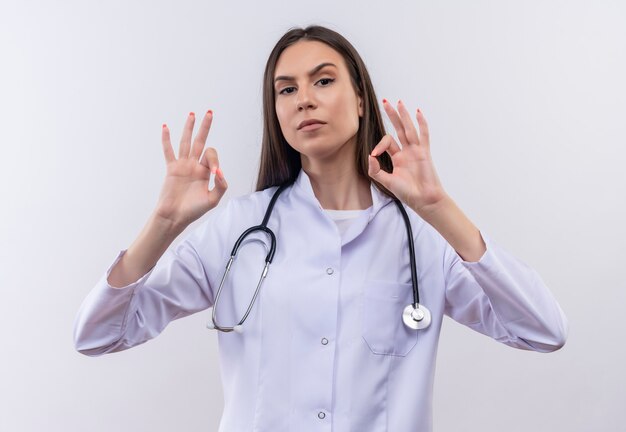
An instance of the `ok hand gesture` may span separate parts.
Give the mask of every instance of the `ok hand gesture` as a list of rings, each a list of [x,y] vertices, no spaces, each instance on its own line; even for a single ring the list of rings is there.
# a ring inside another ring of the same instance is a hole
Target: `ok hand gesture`
[[[220,168],[216,149],[209,147],[203,152],[214,114],[209,110],[204,117],[192,145],[191,140],[195,119],[194,113],[189,113],[180,142],[178,159],[176,159],[171,143],[169,130],[164,123],[162,133],[162,142],[166,165],[166,175],[155,212],[156,216],[178,228],[183,229],[217,205],[227,189],[227,184]],[[211,175],[214,175],[215,185],[213,189],[208,188]]]
[[[369,176],[382,184],[402,201],[419,214],[434,206],[445,198],[446,194],[437,175],[431,158],[428,127],[425,119],[421,111],[417,110],[416,116],[419,128],[419,134],[413,123],[409,113],[403,103],[398,101],[398,112],[384,99],[383,106],[395,129],[402,148],[391,135],[385,135],[372,151],[369,160]],[[393,164],[393,173],[388,173],[382,170],[376,157],[386,151],[391,157]]]

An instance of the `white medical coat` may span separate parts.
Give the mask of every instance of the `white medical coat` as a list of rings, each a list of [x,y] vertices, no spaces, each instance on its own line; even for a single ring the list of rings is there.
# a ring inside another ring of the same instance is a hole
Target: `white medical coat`
[[[428,431],[432,430],[432,393],[437,345],[444,314],[475,330],[516,348],[546,352],[560,348],[566,340],[567,322],[563,312],[536,272],[483,236],[488,249],[478,263],[464,262],[439,233],[407,207],[415,243],[421,302],[432,311],[432,323],[426,330],[409,330],[402,324],[402,310],[413,301],[406,228],[394,202],[372,185],[373,207],[355,220],[342,237],[315,197],[308,176],[302,170],[293,186],[285,190],[278,199],[268,224],[277,236],[276,254],[256,303],[244,325],[244,333],[219,333],[218,342],[224,397],[224,409],[219,431],[224,432],[330,431],[391,432]],[[122,251],[84,300],[75,319],[74,336],[76,350],[91,357],[128,349],[157,336],[170,321],[210,308],[235,241],[245,229],[260,224],[275,187],[234,199],[211,211],[204,222],[163,255],[154,268],[136,282],[119,289],[106,283],[110,271],[126,250]],[[234,325],[247,308],[262,271],[269,241],[262,232],[245,241],[224,287],[216,313],[219,325]]]

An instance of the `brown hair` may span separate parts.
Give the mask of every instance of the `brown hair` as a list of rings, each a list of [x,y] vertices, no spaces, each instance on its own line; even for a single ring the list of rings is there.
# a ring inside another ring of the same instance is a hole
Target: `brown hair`
[[[264,120],[261,157],[256,189],[257,191],[295,181],[301,167],[300,154],[290,146],[284,137],[277,116],[275,106],[275,93],[273,80],[278,59],[286,48],[301,40],[322,42],[334,49],[344,58],[355,91],[363,100],[363,116],[359,118],[359,126],[357,134],[356,158],[357,172],[376,184],[381,191],[394,198],[396,197],[380,184],[368,176],[368,157],[372,150],[385,134],[385,130],[375,93],[366,66],[355,48],[341,34],[321,26],[313,25],[305,28],[293,28],[283,35],[272,50],[266,65],[263,82],[263,116]],[[383,171],[391,172],[393,168],[391,158],[386,152],[377,157]]]

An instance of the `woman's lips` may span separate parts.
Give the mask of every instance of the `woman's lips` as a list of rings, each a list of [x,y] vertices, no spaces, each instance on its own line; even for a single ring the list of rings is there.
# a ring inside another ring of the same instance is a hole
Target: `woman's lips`
[[[306,125],[299,129],[301,131],[311,131],[316,130],[325,125],[323,124],[325,123],[314,123],[312,124]]]

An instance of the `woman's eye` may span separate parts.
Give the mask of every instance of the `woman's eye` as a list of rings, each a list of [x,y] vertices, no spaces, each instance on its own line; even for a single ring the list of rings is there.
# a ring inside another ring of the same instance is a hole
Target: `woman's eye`
[[[323,86],[327,86],[335,80],[336,79],[327,78],[323,78],[317,81],[317,83],[319,83]],[[279,94],[291,94],[295,91],[295,87],[287,87],[279,91]]]

